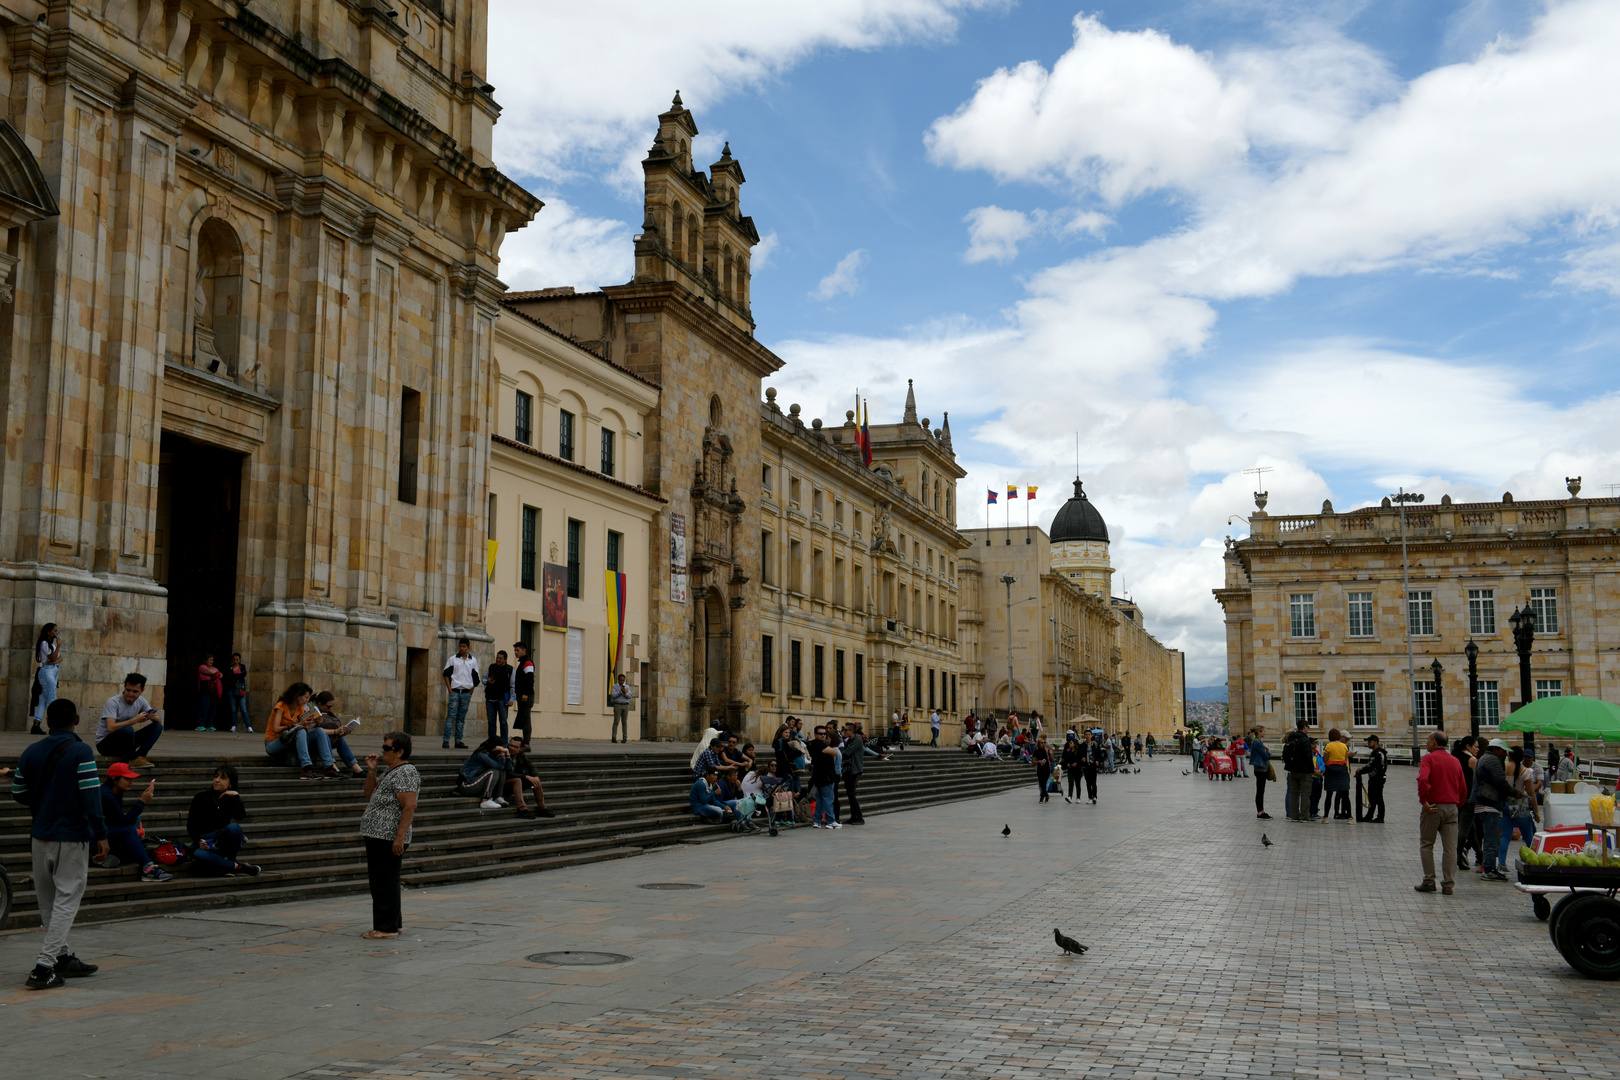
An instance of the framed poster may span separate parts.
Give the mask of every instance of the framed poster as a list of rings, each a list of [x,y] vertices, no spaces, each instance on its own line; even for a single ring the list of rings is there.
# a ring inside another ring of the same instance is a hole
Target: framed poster
[[[543,625],[546,630],[565,632],[568,626],[567,568],[563,565],[544,563],[542,567],[543,602]]]
[[[583,660],[584,632],[582,628],[567,629],[566,650],[566,705],[583,705]]]
[[[689,600],[688,584],[687,518],[684,514],[670,514],[670,551],[671,573],[670,599],[674,602],[685,603]]]

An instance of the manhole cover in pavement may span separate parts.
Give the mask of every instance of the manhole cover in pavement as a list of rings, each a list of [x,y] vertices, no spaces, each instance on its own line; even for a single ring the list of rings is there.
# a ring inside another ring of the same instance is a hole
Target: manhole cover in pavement
[[[526,960],[536,963],[565,966],[602,966],[630,962],[633,958],[627,955],[607,952],[585,951],[555,951],[527,955]]]
[[[658,882],[638,885],[639,889],[673,891],[682,890],[691,890],[704,888],[703,884],[676,882]]]

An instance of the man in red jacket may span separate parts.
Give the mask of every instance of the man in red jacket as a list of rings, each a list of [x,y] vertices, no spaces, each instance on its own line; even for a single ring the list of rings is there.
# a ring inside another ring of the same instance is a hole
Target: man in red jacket
[[[1433,846],[1437,833],[1442,841],[1443,866],[1442,893],[1448,895],[1454,892],[1454,868],[1456,864],[1459,806],[1467,797],[1467,783],[1460,764],[1447,750],[1447,737],[1439,730],[1429,734],[1426,753],[1420,765],[1417,784],[1422,811],[1420,819],[1420,848],[1424,877],[1422,884],[1414,887],[1417,892],[1432,893],[1436,890]]]

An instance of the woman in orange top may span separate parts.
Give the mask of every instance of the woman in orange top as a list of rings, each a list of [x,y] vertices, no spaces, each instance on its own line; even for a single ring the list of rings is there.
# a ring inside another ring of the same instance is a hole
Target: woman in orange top
[[[341,778],[342,774],[334,766],[330,740],[316,718],[304,716],[305,708],[313,692],[308,683],[296,682],[289,686],[273,708],[265,732],[265,752],[276,764],[300,765],[302,779],[321,777],[332,779]],[[320,762],[320,770],[314,765],[311,754],[312,747]]]
[[[1344,736],[1336,727],[1329,731],[1329,739],[1323,752],[1324,772],[1324,791],[1328,796],[1328,805],[1324,807],[1324,817],[1330,813],[1337,819],[1351,819],[1349,791],[1350,787],[1349,748]]]

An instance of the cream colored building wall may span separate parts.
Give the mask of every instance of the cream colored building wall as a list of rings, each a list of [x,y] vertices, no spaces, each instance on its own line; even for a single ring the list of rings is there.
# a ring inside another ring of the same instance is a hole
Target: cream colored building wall
[[[1109,597],[1111,593],[1112,570],[1110,562],[1109,547],[1107,541],[1091,540],[1087,541],[1064,541],[1052,545],[1052,570],[1071,580],[1085,593],[1096,596]]]
[[[1184,724],[1183,656],[1179,651],[1164,647],[1140,622],[1141,612],[1132,605],[1136,618],[1130,618],[1120,611],[1117,628],[1121,657],[1123,697],[1117,720],[1120,730],[1145,735],[1151,732],[1160,740],[1179,730]]]
[[[1371,682],[1377,693],[1377,723],[1353,729],[1357,735],[1380,733],[1392,746],[1408,747],[1411,723],[1399,518],[1394,508],[1374,508],[1360,512],[1251,517],[1251,535],[1227,548],[1225,586],[1215,592],[1227,615],[1231,725],[1260,723],[1277,730],[1292,728],[1294,684],[1316,684],[1320,726],[1352,727],[1352,682]],[[1407,513],[1410,588],[1433,593],[1434,633],[1412,638],[1417,681],[1432,681],[1431,661],[1442,662],[1441,692],[1444,726],[1455,732],[1469,724],[1465,647],[1471,637],[1479,647],[1478,676],[1496,683],[1503,717],[1522,692],[1508,616],[1528,602],[1531,588],[1556,589],[1560,616],[1558,633],[1537,634],[1532,655],[1532,678],[1558,680],[1562,692],[1620,701],[1620,656],[1615,649],[1615,627],[1620,627],[1619,500],[1572,500],[1428,505]],[[1371,592],[1376,616],[1372,636],[1349,637],[1349,592]],[[1468,609],[1469,589],[1494,591],[1495,633],[1473,633]],[[1289,597],[1313,596],[1315,634],[1293,637]],[[1273,713],[1264,712],[1267,694],[1277,698]]]
[[[497,325],[495,345],[498,390],[489,490],[494,499],[486,522],[489,537],[500,544],[490,585],[487,625],[496,642],[477,651],[484,662],[522,637],[522,623],[531,622],[536,678],[533,730],[535,738],[598,738],[611,732],[612,714],[605,697],[611,676],[607,636],[607,533],[620,533],[619,570],[628,576],[621,666],[637,698],[629,731],[639,739],[641,664],[650,659],[648,628],[650,541],[664,502],[640,487],[643,466],[638,436],[658,405],[659,390],[515,312],[508,310]],[[583,630],[583,691],[579,704],[567,703],[567,633],[543,630],[542,564],[566,565],[568,521],[582,523],[581,596],[568,598],[568,627]],[[523,508],[538,510],[532,589],[523,587]],[[565,407],[576,415],[575,464],[559,459],[557,412]],[[516,404],[519,391],[533,399],[529,445],[517,441]],[[615,433],[614,477],[601,474],[600,433],[604,428]]]
[[[9,190],[14,246],[1,261],[16,295],[0,312],[6,441],[0,472],[0,612],[11,625],[4,691],[8,726],[23,724],[32,670],[28,648],[41,622],[60,623],[66,646],[61,692],[86,703],[111,695],[125,670],[145,672],[154,702],[185,697],[196,648],[170,654],[177,580],[169,576],[166,513],[189,510],[160,491],[166,471],[195,444],[241,456],[239,505],[222,507],[237,527],[234,584],[211,591],[228,608],[202,648],[246,654],[255,712],[294,678],[333,688],[351,712],[394,720],[409,711],[410,650],[436,657],[456,635],[483,636],[482,540],[488,442],[465,434],[487,430],[490,347],[501,293],[496,257],[505,232],[528,222],[540,203],[490,166],[490,133],[499,108],[484,88],[486,0],[447,0],[440,15],[417,3],[390,19],[383,6],[278,0],[225,6],[182,0],[171,3],[53,4],[4,27],[0,80],[19,139],[0,150],[11,188],[35,175],[60,204],[23,220],[31,191]],[[414,505],[397,498],[403,387],[420,392],[423,412]],[[191,439],[163,461],[164,433]],[[436,679],[414,690],[437,713]]]
[[[762,412],[760,632],[773,652],[771,689],[760,693],[761,732],[768,736],[788,714],[804,719],[859,720],[869,733],[884,730],[894,710],[909,713],[914,736],[927,737],[927,715],[936,706],[942,714],[942,739],[955,743],[971,701],[964,693],[958,624],[958,554],[964,542],[952,523],[955,481],[962,475],[947,445],[918,423],[874,427],[874,468],[863,468],[855,454],[852,423],[833,429],[807,424],[794,404],[784,413],[770,390]],[[801,643],[801,695],[792,694],[792,643]],[[814,649],[824,649],[824,695],[814,695]],[[841,650],[845,660],[845,695],[837,695],[836,662]],[[855,700],[855,665],[863,667],[862,700]],[[927,473],[927,500],[918,497]]]

